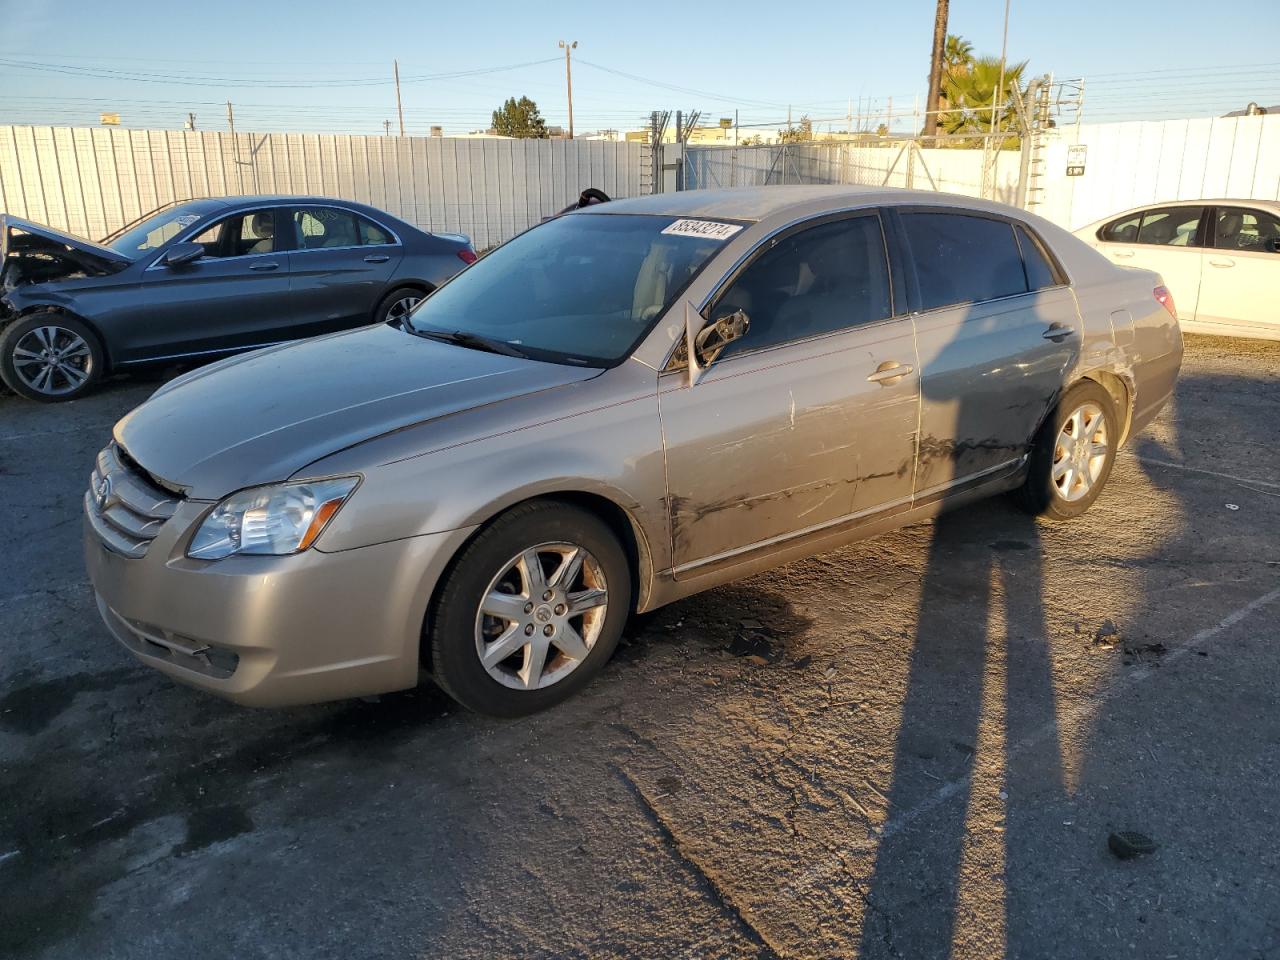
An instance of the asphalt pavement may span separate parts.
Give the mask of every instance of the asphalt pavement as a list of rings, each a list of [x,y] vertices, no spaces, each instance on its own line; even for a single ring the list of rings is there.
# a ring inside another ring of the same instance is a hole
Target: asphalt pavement
[[[32,958],[703,957],[1280,958],[1280,345],[1191,337],[1174,403],[1120,455],[1108,488],[1086,517],[1069,525],[1034,522],[1000,499],[694,597],[632,622],[616,659],[581,697],[535,718],[503,722],[464,713],[430,686],[377,699],[278,711],[243,709],[177,684],[134,662],[99,623],[80,559],[80,497],[113,421],[153,391],[160,380],[122,380],[72,405],[42,406],[0,396],[0,956]],[[1124,829],[1149,835],[1157,850],[1128,860],[1109,852],[1108,835]]]

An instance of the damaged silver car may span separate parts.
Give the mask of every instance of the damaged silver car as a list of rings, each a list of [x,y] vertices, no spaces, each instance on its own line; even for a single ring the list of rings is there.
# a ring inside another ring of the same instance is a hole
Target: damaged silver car
[[[84,495],[86,560],[101,614],[114,636],[141,660],[179,680],[246,704],[281,706],[409,688],[426,674],[467,707],[501,716],[522,714],[552,705],[584,686],[610,659],[628,616],[789,561],[910,523],[978,497],[1012,491],[1028,510],[1062,521],[1081,515],[1103,491],[1119,447],[1154,418],[1173,391],[1183,348],[1172,302],[1156,273],[1118,268],[1066,232],[1031,214],[986,201],[927,193],[851,187],[773,187],[660,195],[594,205],[543,223],[499,248],[421,303],[402,327],[372,327],[234,358],[174,380],[118,423]]]

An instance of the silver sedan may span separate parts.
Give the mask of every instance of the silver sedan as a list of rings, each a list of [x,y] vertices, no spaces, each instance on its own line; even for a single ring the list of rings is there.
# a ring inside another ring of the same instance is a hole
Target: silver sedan
[[[465,706],[514,716],[547,707],[579,689],[609,661],[627,617],[740,577],[928,517],[973,498],[1011,491],[1028,510],[1061,521],[1083,514],[1106,484],[1118,448],[1154,417],[1172,393],[1183,351],[1172,302],[1157,273],[1119,268],[1061,229],[1022,211],[965,197],[870,188],[773,187],[651,196],[590,207],[541,224],[498,249],[434,293],[403,324],[374,326],[246,355],[181,376],[119,422],[98,460],[84,501],[87,565],[107,627],[137,658],[177,679],[247,704],[284,705],[407,689],[426,673]]]

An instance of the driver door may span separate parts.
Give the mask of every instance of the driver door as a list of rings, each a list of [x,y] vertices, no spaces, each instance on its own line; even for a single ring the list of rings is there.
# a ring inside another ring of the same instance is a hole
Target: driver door
[[[659,401],[667,464],[669,516],[675,577],[683,580],[747,558],[748,553],[837,524],[855,514],[910,505],[919,393],[911,322],[904,311],[894,313],[881,219],[875,212],[826,220],[769,240],[707,312],[714,319],[742,309],[751,320],[746,336],[730,344],[691,387],[684,369],[668,371],[660,378]]]
[[[287,220],[282,209],[265,208],[234,213],[203,230],[191,239],[206,246],[206,255],[190,263],[169,267],[158,260],[143,272],[143,289],[149,322],[132,326],[130,339],[123,347],[120,360],[144,360],[210,353],[230,352],[279,340],[281,326],[286,326],[291,309]]]

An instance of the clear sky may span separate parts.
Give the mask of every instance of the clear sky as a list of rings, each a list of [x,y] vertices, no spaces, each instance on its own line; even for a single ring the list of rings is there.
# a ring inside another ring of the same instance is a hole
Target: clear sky
[[[637,128],[652,109],[696,109],[712,119],[739,111],[742,124],[783,125],[788,109],[842,129],[849,102],[907,113],[925,93],[934,4],[929,0],[681,3],[471,2],[426,3],[280,2],[64,2],[0,0],[0,123],[96,124],[100,111],[117,111],[126,125],[179,128],[192,110],[201,129],[225,129],[225,100],[234,101],[238,130],[295,130],[375,133],[396,116],[390,61],[399,58],[407,132],[422,135],[435,122],[453,134],[488,125],[490,111],[509,95],[530,95],[552,125],[567,121],[563,58],[557,40],[578,40],[573,73],[576,129]],[[1280,105],[1280,0],[1013,0],[1009,32],[1009,59],[1029,61],[1028,72],[1087,78],[1085,121],[1218,115],[1253,101]],[[999,56],[1004,0],[952,0],[949,29],[971,41],[977,53]]]

